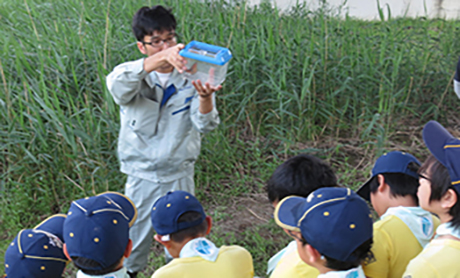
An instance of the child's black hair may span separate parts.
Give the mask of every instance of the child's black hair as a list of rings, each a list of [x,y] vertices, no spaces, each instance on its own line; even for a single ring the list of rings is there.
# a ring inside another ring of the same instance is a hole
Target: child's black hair
[[[132,25],[132,30],[135,36],[138,41],[143,41],[144,37],[148,35],[152,35],[154,31],[160,32],[167,31],[174,31],[177,25],[176,20],[174,16],[171,12],[171,10],[167,9],[160,5],[157,5],[150,8],[145,6],[139,9],[135,14],[133,18]]]
[[[418,192],[419,183],[418,179],[412,176],[402,173],[382,173],[386,183],[389,185],[391,195],[395,197],[400,196],[404,197],[408,195],[412,197],[413,201],[418,205],[417,190]],[[378,178],[378,174],[370,180],[369,185],[369,189],[371,193],[375,193],[378,189],[379,185]],[[407,167],[414,172],[418,172],[420,166],[414,162],[410,162]]]
[[[451,182],[451,179],[447,168],[442,164],[432,155],[430,155],[420,168],[419,173],[423,175],[428,177],[431,183],[431,190],[430,201],[436,201],[440,200],[446,194],[449,189],[452,189],[455,193],[457,197],[457,201],[455,205],[449,210],[449,214],[452,216],[452,220],[449,222],[454,228],[459,229],[460,227],[460,196],[459,192],[455,189]]]
[[[337,179],[331,167],[324,161],[314,156],[302,154],[292,157],[276,168],[276,169],[268,181],[266,188],[270,202],[277,202],[288,196],[294,195],[302,197],[307,197],[312,192],[321,187],[333,187],[337,186]]]
[[[84,273],[88,275],[96,276],[97,275],[104,275],[109,273],[114,272],[119,265],[121,260],[122,260],[122,257],[116,262],[108,267],[104,269],[98,270],[92,270],[101,266],[99,263],[91,259],[83,257],[73,256],[71,258],[74,265]]]
[[[183,242],[185,239],[190,238],[194,238],[205,235],[208,228],[208,224],[206,220],[204,218],[202,222],[202,223],[199,224],[195,226],[187,228],[171,234],[170,237],[171,240],[177,242]],[[198,212],[192,211],[191,212],[187,212],[181,215],[178,219],[178,223],[185,222],[192,222],[198,220],[198,219],[203,216]]]

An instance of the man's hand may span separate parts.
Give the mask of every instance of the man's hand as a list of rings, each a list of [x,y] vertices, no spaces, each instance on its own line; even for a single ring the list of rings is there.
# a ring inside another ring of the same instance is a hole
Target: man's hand
[[[204,98],[205,99],[211,97],[214,92],[218,91],[223,87],[220,85],[216,86],[212,86],[207,82],[203,85],[200,80],[195,80],[197,81],[192,81],[193,86],[194,86],[198,93],[200,98]]]
[[[160,70],[171,69],[170,67],[174,67],[178,72],[182,73],[187,69],[185,65],[187,61],[180,55],[179,56],[179,51],[185,47],[181,43],[174,46],[167,48],[148,57],[144,61],[144,70],[149,73],[156,70]]]
[[[200,80],[195,80],[197,81],[192,81],[192,83],[195,88],[196,89],[199,96],[199,112],[202,114],[206,114],[212,111],[214,106],[213,103],[212,94],[217,91],[221,89],[223,87],[220,85],[216,86],[211,86],[207,81],[204,86],[202,84]]]

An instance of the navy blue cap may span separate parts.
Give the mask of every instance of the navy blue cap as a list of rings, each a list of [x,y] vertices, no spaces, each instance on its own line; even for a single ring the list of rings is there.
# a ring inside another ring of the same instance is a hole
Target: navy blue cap
[[[183,191],[170,191],[164,196],[158,199],[154,204],[151,213],[151,219],[153,227],[157,234],[165,236],[200,224],[206,219],[206,215],[201,204],[191,193]],[[194,221],[188,222],[182,222],[178,223],[178,218],[186,212],[197,212],[201,214],[200,218]]]
[[[137,217],[137,209],[129,198],[117,192],[106,192],[95,196],[73,201],[68,212],[66,221],[64,223],[64,236],[66,247],[70,257],[80,257],[90,259],[100,264],[96,267],[92,267],[77,265],[81,268],[88,270],[100,270],[105,269],[118,261],[122,258],[127,245],[129,241],[129,229],[134,223]]]
[[[423,130],[423,138],[425,143],[429,150],[440,163],[447,168],[452,184],[456,190],[460,193],[460,140],[452,136],[442,125],[435,121],[429,121],[425,126]]]
[[[311,193],[307,198],[297,197],[293,196],[285,198],[277,204],[274,215],[276,223],[281,227],[290,230],[299,230],[306,242],[315,248],[321,254],[340,261],[349,262],[359,259],[352,254],[357,248],[373,236],[373,226],[372,215],[366,202],[349,188],[320,188]]]
[[[455,81],[460,82],[460,58],[458,61],[456,70],[454,78]]]
[[[412,155],[406,152],[396,151],[392,151],[384,154],[377,159],[373,168],[371,177],[355,192],[363,198],[369,201],[370,199],[370,190],[369,185],[372,178],[379,174],[388,173],[400,173],[405,174],[418,179],[418,173],[408,168],[408,165],[413,162],[420,166],[420,162]]]
[[[5,255],[5,269],[6,277],[17,278],[27,277],[44,278],[61,278],[64,270],[68,261],[63,251],[63,238],[62,236],[63,224],[66,218],[65,214],[57,214],[48,218],[32,229],[21,230],[7,249]]]

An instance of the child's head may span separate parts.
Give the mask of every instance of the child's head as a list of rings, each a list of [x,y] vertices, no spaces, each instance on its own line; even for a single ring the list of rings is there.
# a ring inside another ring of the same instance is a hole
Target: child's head
[[[63,225],[66,215],[58,214],[48,218],[34,228],[27,230],[21,230],[7,249],[5,255],[5,269],[6,277],[24,277],[47,278],[61,278],[66,265],[68,261],[63,251]]]
[[[419,171],[420,173],[420,187],[418,191],[418,195],[421,207],[436,214],[440,215],[442,222],[446,215],[453,227],[460,228],[460,140],[454,137],[437,122],[431,121],[425,125],[423,132],[423,136],[425,143],[431,154],[421,167]]]
[[[357,191],[358,195],[371,202],[379,217],[384,214],[388,208],[394,205],[403,205],[393,200],[397,199],[400,200],[405,199],[404,204],[411,203],[415,206],[418,205],[417,192],[419,184],[417,172],[420,166],[419,162],[415,157],[408,153],[397,151],[392,151],[381,156],[377,159],[373,168],[371,178],[362,186]]]
[[[134,223],[137,217],[137,209],[128,197],[116,192],[107,192],[99,195],[73,201],[68,212],[66,221],[64,223],[64,237],[65,241],[64,250],[76,267],[88,275],[102,275],[113,272],[122,267],[122,263],[124,258],[130,255],[132,244],[129,238],[129,229]]]
[[[280,201],[275,210],[275,220],[278,225],[290,231],[291,235],[296,239],[299,255],[304,262],[318,269],[322,273],[332,270],[348,270],[359,266],[369,255],[372,242],[373,226],[372,216],[366,202],[350,189],[346,188],[321,188],[311,193],[307,198],[291,196]]]
[[[326,187],[337,186],[337,179],[333,171],[327,163],[316,157],[309,155],[301,154],[289,159],[279,166],[276,169],[268,181],[267,186],[268,197],[271,203],[275,206],[279,201],[288,196],[294,195],[302,197],[306,197],[315,190],[321,187]]]
[[[153,206],[151,213],[151,219],[153,227],[156,232],[155,239],[167,248],[170,253],[174,258],[179,256],[181,248],[189,241],[194,238],[206,236],[210,231],[212,223],[210,217],[206,215],[200,202],[190,193],[183,191],[171,191],[164,196],[158,199]]]
[[[135,36],[138,41],[143,41],[145,36],[152,36],[155,31],[159,33],[175,31],[176,27],[176,20],[174,16],[171,12],[171,10],[169,10],[160,5],[158,5],[151,7],[143,7],[139,9],[136,13],[133,18],[132,25],[132,29]]]

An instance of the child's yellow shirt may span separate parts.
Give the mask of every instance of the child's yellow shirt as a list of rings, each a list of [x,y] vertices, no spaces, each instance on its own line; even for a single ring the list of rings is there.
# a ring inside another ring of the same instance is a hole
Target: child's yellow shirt
[[[252,257],[248,251],[242,247],[238,246],[223,246],[219,248],[219,254],[215,262],[206,260],[198,256],[194,257],[178,258],[173,259],[170,263],[158,269],[152,276],[152,278],[168,278],[172,277],[191,278],[251,278],[254,276],[253,263]]]
[[[420,254],[410,262],[403,276],[405,278],[415,278],[419,277],[428,278],[433,278],[460,277],[460,267],[459,263],[460,255],[460,241],[451,239],[441,239],[433,239]]]
[[[287,249],[285,253],[276,266],[271,275],[270,278],[316,278],[320,274],[318,270],[302,261],[297,251],[297,245]]]
[[[363,264],[363,269],[367,277],[372,278],[382,278],[386,277],[391,278],[401,278],[409,262],[419,254],[423,249],[420,243],[408,227],[401,219],[394,215],[389,216],[375,223],[374,226],[373,244],[371,250],[374,256]],[[437,217],[433,216],[432,217],[435,230],[440,222]]]

